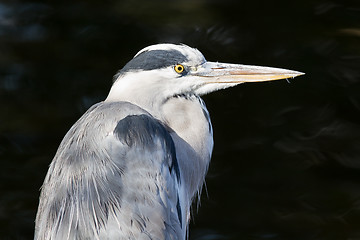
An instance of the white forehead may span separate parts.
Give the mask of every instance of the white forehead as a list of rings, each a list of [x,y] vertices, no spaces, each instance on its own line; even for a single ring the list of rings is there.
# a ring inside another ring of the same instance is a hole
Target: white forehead
[[[156,44],[144,48],[137,53],[134,57],[134,58],[140,54],[147,51],[159,50],[170,51],[174,50],[178,51],[184,55],[190,61],[196,63],[194,62],[199,62],[203,63],[206,62],[205,58],[201,52],[197,49],[196,48],[192,48],[184,44],[176,45],[178,44]]]

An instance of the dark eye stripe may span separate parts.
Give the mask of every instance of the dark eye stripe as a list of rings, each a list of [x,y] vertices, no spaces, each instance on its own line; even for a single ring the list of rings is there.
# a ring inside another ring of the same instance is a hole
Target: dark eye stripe
[[[120,74],[131,70],[149,70],[165,68],[167,67],[176,65],[176,64],[188,61],[187,57],[180,52],[176,50],[153,50],[147,51],[142,53],[138,55],[126,64],[123,69],[120,70]]]

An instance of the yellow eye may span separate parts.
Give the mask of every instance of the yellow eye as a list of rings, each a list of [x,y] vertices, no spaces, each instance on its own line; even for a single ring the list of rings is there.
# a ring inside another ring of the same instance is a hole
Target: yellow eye
[[[180,74],[181,73],[185,70],[183,65],[179,64],[177,64],[176,66],[175,64],[174,70],[178,73]]]

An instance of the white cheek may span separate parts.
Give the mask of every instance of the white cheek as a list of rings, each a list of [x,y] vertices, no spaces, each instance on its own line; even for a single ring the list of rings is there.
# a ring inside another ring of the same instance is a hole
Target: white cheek
[[[235,86],[240,84],[242,83],[205,83],[205,84],[196,89],[195,93],[200,96],[213,92],[219,90]]]

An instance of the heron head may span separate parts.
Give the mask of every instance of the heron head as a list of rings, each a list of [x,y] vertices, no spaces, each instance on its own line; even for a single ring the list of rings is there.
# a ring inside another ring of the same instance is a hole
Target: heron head
[[[203,95],[221,89],[230,87],[247,82],[257,82],[291,78],[304,74],[296,71],[277,68],[254,66],[248,65],[223,63],[206,61],[201,52],[196,49],[185,45],[165,44],[157,44],[145,48],[138,52],[118,73],[115,77],[115,81],[107,100],[116,99],[119,95],[138,94],[145,96],[153,95],[157,97],[167,98],[182,94],[190,94]]]

